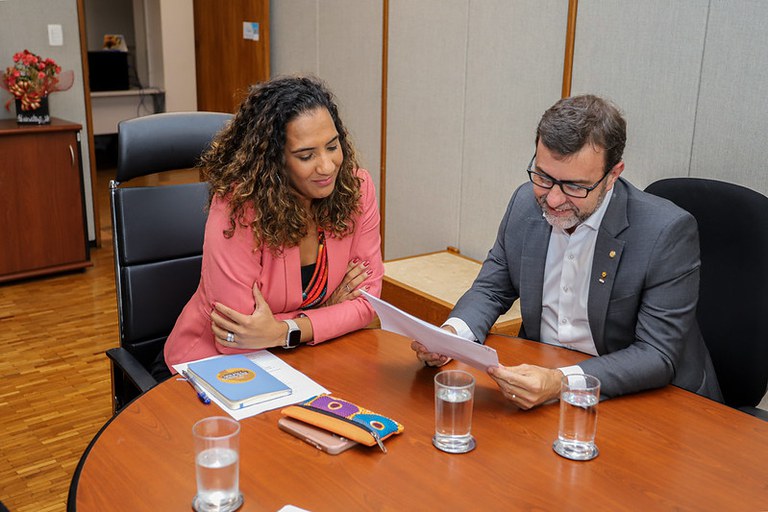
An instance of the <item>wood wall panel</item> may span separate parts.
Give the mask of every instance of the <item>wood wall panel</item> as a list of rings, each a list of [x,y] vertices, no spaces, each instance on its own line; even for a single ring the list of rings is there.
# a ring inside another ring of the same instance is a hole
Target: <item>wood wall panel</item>
[[[194,14],[197,92],[198,110],[203,111],[233,112],[247,94],[250,85],[268,79],[270,75],[269,48],[269,0],[230,0],[223,2],[216,0],[194,0]],[[259,41],[249,40],[243,38],[243,22],[259,22]]]

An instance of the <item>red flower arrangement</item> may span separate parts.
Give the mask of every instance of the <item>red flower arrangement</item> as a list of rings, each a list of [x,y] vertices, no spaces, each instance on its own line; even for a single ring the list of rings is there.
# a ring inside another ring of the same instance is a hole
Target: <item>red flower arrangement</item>
[[[70,89],[75,76],[72,71],[66,72],[60,80],[61,68],[54,60],[49,58],[45,59],[26,50],[16,53],[13,57],[14,65],[7,68],[3,76],[2,87],[10,92],[20,102],[22,110],[34,110],[40,107],[41,100],[53,92]],[[5,105],[8,110],[11,100],[10,99]]]

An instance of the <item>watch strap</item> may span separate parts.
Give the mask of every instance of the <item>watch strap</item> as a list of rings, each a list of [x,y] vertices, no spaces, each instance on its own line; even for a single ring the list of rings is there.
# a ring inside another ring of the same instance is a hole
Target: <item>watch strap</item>
[[[301,331],[298,325],[294,320],[290,319],[286,319],[282,321],[288,326],[288,329],[283,347],[285,349],[291,349],[296,347],[300,344],[301,336]]]

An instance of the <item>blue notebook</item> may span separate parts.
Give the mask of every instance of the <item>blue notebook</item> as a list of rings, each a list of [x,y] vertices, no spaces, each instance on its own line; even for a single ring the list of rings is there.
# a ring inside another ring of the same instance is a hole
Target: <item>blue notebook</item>
[[[243,355],[228,355],[206,360],[190,363],[188,368],[200,385],[231,409],[239,409],[252,405],[292,394],[291,388]]]

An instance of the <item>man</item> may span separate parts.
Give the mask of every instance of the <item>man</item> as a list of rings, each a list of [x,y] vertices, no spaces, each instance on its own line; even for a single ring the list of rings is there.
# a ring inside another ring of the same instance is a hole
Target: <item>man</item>
[[[529,365],[490,368],[488,372],[504,394],[520,408],[528,409],[558,397],[562,375],[582,372],[600,378],[604,398],[673,384],[720,401],[721,396],[714,370],[696,320],[700,266],[697,224],[691,215],[669,202],[641,191],[619,176],[625,168],[622,156],[626,139],[626,123],[615,106],[598,97],[585,95],[560,100],[543,114],[536,132],[536,152],[528,168],[530,181],[517,189],[509,203],[494,243],[475,282],[457,303],[443,328],[482,343],[494,322],[520,297],[522,320],[521,337],[574,349],[596,356],[569,368],[552,369]],[[430,367],[447,363],[447,357],[428,352],[417,342],[412,343],[418,357]]]

